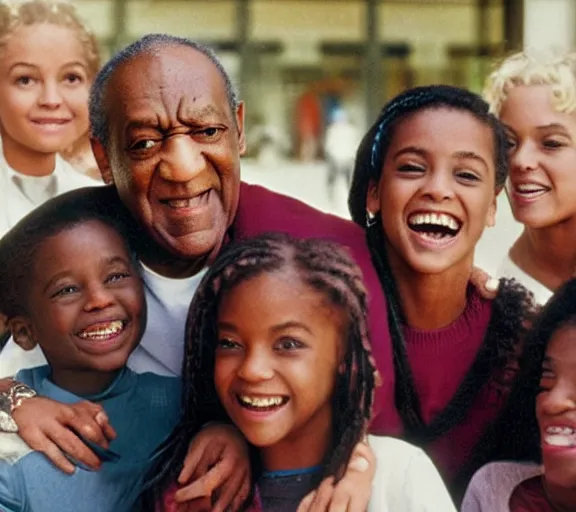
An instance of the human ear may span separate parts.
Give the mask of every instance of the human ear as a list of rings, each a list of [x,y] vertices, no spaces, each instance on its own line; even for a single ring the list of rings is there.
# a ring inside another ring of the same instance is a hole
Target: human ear
[[[8,327],[12,334],[14,341],[24,350],[31,350],[35,348],[37,344],[36,338],[33,332],[33,329],[28,319],[22,316],[17,316],[8,320]]]
[[[101,141],[92,137],[91,137],[90,141],[93,153],[102,177],[103,181],[108,185],[113,184],[114,181],[107,152]]]
[[[371,179],[368,186],[366,201],[366,205],[367,213],[374,215],[380,210],[379,185],[378,183]]]
[[[496,193],[492,199],[492,200],[487,213],[486,220],[486,226],[489,227],[494,227],[496,222],[497,202],[497,195]]]
[[[244,114],[245,116],[244,107],[244,103],[240,102],[236,110],[235,116],[236,118],[236,124],[238,131],[239,147],[239,151],[241,157],[246,153],[246,141],[244,127]]]

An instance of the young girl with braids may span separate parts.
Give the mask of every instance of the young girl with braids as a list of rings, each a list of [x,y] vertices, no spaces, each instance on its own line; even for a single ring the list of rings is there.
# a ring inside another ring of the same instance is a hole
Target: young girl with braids
[[[574,450],[576,440],[576,279],[571,279],[558,289],[543,310],[527,339],[523,357],[525,362],[516,387],[510,397],[510,405],[502,419],[502,425],[507,433],[500,441],[505,444],[512,460],[489,463],[478,471],[470,483],[462,505],[462,512],[548,512],[576,510],[576,458]]]
[[[496,300],[483,299],[470,283],[475,247],[485,227],[493,224],[496,197],[507,177],[506,137],[503,129],[480,97],[465,90],[446,86],[429,86],[406,91],[387,104],[359,147],[349,203],[353,220],[365,228],[373,260],[386,296],[395,370],[395,403],[402,420],[405,439],[426,449],[439,468],[454,495],[460,495],[471,470],[477,469],[483,449],[482,440],[504,404],[523,334],[535,310],[530,294],[516,282],[502,281]]]
[[[327,241],[294,239],[285,234],[266,235],[229,246],[219,257],[205,276],[192,303],[188,320],[184,374],[183,415],[161,468],[155,496],[161,495],[163,483],[176,479],[191,437],[207,421],[229,418],[259,452],[254,469],[257,486],[252,510],[295,511],[302,499],[326,477],[341,478],[354,447],[366,434],[370,417],[377,374],[370,351],[367,322],[367,298],[360,271],[343,249]],[[434,466],[422,451],[402,441],[384,437],[368,437],[378,462],[369,510],[435,511],[443,512],[455,509]],[[171,500],[173,488],[164,495],[159,511],[176,510]]]

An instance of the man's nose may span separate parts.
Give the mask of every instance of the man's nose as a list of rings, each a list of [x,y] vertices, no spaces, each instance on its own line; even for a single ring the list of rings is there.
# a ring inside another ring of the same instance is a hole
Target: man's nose
[[[161,178],[168,181],[179,182],[187,182],[203,172],[206,166],[206,160],[201,145],[194,141],[192,137],[184,134],[169,137],[165,142],[165,149],[163,157],[159,167],[159,173]]]

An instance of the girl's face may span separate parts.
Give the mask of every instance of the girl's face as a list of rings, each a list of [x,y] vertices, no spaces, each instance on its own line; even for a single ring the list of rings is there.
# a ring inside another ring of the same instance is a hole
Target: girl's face
[[[330,304],[325,296],[306,285],[292,269],[285,269],[262,274],[237,285],[223,297],[218,313],[218,345],[216,350],[215,385],[220,400],[232,420],[252,445],[263,448],[264,462],[268,469],[300,468],[317,464],[322,460],[331,440],[332,405],[331,400],[341,354],[346,323],[344,313]]]
[[[553,93],[550,86],[519,86],[512,88],[503,104],[500,117],[507,130],[509,143],[510,177],[507,192],[514,215],[517,220],[533,228],[542,228],[552,226],[571,218],[576,214],[576,119],[576,115],[556,111],[553,107],[551,99]]]
[[[573,488],[576,484],[576,326],[568,325],[559,329],[552,337],[549,343],[543,365],[540,385],[542,390],[536,399],[536,413],[540,429],[543,461],[545,468],[546,478],[549,482],[560,486]]]
[[[42,154],[59,152],[72,144],[88,127],[88,100],[90,83],[84,51],[76,33],[72,29],[48,23],[41,23],[18,28],[6,38],[0,51],[0,124],[2,140],[5,150]]]
[[[145,304],[141,280],[133,265],[122,238],[111,228],[97,221],[90,221],[75,226],[45,240],[35,256],[34,273],[28,296],[28,317],[11,319],[15,340],[27,348],[38,342],[51,366],[54,380],[61,387],[82,394],[89,392],[107,374],[112,374],[123,367],[140,339],[145,325]]]
[[[445,108],[436,108],[416,112],[401,120],[396,126],[385,159],[379,184],[372,183],[368,190],[367,207],[370,212],[380,212],[385,235],[394,255],[415,271],[422,273],[439,273],[463,261],[471,265],[475,247],[485,227],[494,223],[495,209],[495,152],[492,129],[467,112]]]

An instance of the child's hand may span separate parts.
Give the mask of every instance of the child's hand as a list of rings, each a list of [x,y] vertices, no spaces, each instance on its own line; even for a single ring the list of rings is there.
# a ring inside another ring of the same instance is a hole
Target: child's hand
[[[192,440],[181,472],[178,479],[178,484],[182,486],[175,494],[175,501],[182,504],[201,498],[212,498],[213,504],[211,508],[212,512],[236,511],[240,508],[249,495],[251,482],[250,464],[247,444],[243,436],[232,425],[218,424],[210,424],[202,429]]]
[[[303,499],[296,512],[366,512],[372,494],[372,483],[376,468],[376,461],[374,453],[367,443],[361,442],[355,448],[343,478],[335,486],[333,477],[325,479],[318,488]]]
[[[36,397],[25,400],[13,413],[13,417],[18,427],[18,432],[21,438],[34,450],[44,453],[58,468],[67,473],[74,473],[75,467],[62,452],[66,453],[72,458],[82,464],[93,469],[99,469],[101,462],[92,450],[78,437],[77,432],[86,439],[106,449],[110,441],[116,437],[116,433],[109,423],[104,410],[100,405],[85,401],[74,404],[64,404],[42,397]]]
[[[480,268],[474,266],[470,278],[470,282],[475,286],[482,297],[489,300],[493,300],[497,296],[499,285],[499,280],[495,278]]]

